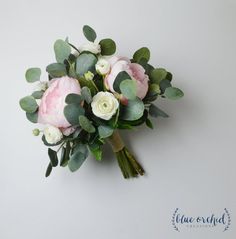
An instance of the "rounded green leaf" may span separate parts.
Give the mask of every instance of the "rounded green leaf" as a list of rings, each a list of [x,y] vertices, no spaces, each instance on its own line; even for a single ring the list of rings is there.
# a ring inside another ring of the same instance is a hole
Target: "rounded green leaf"
[[[95,128],[89,120],[88,118],[82,115],[80,116],[79,117],[79,123],[82,129],[83,129],[89,133],[94,133],[96,131]]]
[[[112,135],[114,131],[114,129],[109,126],[106,126],[102,125],[98,127],[98,130],[100,138],[106,138]]]
[[[164,96],[168,98],[168,99],[175,100],[180,98],[184,96],[183,90],[182,92],[180,89],[179,89],[175,87],[169,87],[165,89]]]
[[[94,42],[97,36],[95,31],[90,26],[86,25],[83,27],[83,31],[84,35],[88,41]]]
[[[160,84],[160,82],[166,78],[168,73],[165,69],[161,68],[157,68],[159,69],[154,69],[151,73],[150,78],[151,82],[156,84]]]
[[[74,93],[70,93],[72,94],[68,94],[65,99],[65,102],[68,104],[80,104],[83,100],[81,96],[82,95],[79,95]]]
[[[135,81],[134,80],[130,80],[128,79],[123,81],[122,81],[120,85],[120,89],[123,96],[130,100],[134,100],[136,98],[137,90],[137,86]]]
[[[38,112],[30,113],[26,112],[26,116],[29,121],[33,123],[37,123],[38,121]]]
[[[44,91],[36,91],[32,93],[32,96],[36,99],[41,99],[44,93]]]
[[[123,111],[121,113],[121,117],[122,119],[131,121],[136,120],[142,117],[144,112],[144,105],[142,101],[138,98],[134,99],[136,100],[129,100],[127,106],[124,106]]]
[[[91,53],[84,53],[80,54],[76,61],[76,73],[81,76],[88,72],[88,71],[95,72],[95,66],[97,62],[97,57]]]
[[[68,122],[72,125],[78,125],[79,123],[79,117],[80,115],[84,115],[85,111],[79,104],[69,104],[65,106],[64,110],[64,114]]]
[[[141,48],[134,53],[133,58],[135,61],[135,62],[139,62],[143,59],[145,59],[147,63],[150,59],[150,51],[147,47],[143,47]]]
[[[54,50],[57,62],[59,63],[63,63],[66,58],[67,60],[71,52],[71,48],[69,44],[65,41],[60,39],[58,40],[54,43]]]
[[[89,88],[85,86],[85,88],[84,86],[81,90],[81,95],[83,98],[87,103],[88,104],[90,104],[92,101],[92,97],[91,92]]]
[[[166,118],[169,117],[167,114],[156,106],[152,104],[151,104],[149,108],[149,114],[153,117],[157,118],[158,117],[162,117]]]
[[[25,79],[26,77],[27,82],[32,83],[40,80],[41,73],[41,69],[39,68],[31,68],[27,70],[25,74]]]
[[[67,73],[66,66],[64,64],[58,63],[53,63],[49,65],[48,65],[46,69],[46,70],[52,78],[57,77],[61,77],[67,75]]]
[[[81,152],[77,150],[77,151],[74,152],[70,158],[70,160],[68,162],[68,166],[71,172],[74,172],[80,168],[83,163],[86,159],[87,158],[86,155]]]
[[[121,93],[120,86],[121,82],[128,79],[132,80],[131,79],[130,75],[125,71],[121,71],[123,72],[119,72],[115,79],[113,84],[113,88],[116,92]]]
[[[99,43],[101,47],[101,54],[104,55],[113,55],[116,51],[116,43],[111,39],[104,39],[99,42]]]
[[[23,110],[29,113],[34,113],[38,108],[37,102],[36,101],[33,96],[27,96],[23,98],[20,101],[20,105]]]

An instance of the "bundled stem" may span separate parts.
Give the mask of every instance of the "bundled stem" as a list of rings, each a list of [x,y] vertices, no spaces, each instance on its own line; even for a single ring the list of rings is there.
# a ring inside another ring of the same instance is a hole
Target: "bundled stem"
[[[129,178],[136,177],[139,175],[143,176],[145,172],[141,165],[139,164],[135,158],[129,151],[125,146],[117,130],[109,137],[108,141],[110,144],[115,154],[120,168],[124,177],[125,178]]]

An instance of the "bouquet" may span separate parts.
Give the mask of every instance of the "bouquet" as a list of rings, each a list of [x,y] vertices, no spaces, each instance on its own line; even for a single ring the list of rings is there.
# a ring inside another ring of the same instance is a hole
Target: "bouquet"
[[[67,167],[73,172],[79,169],[90,153],[99,161],[102,160],[102,148],[105,143],[110,143],[124,178],[133,178],[145,173],[143,168],[125,145],[119,133],[123,129],[131,130],[144,123],[152,130],[153,126],[150,117],[169,117],[166,113],[151,102],[161,97],[167,99],[175,100],[183,97],[183,92],[179,89],[172,86],[172,74],[163,68],[155,68],[149,63],[150,53],[149,48],[143,47],[134,53],[132,59],[115,55],[116,45],[114,41],[109,38],[96,42],[97,34],[89,25],[83,26],[83,32],[88,42],[78,48],[70,43],[68,39],[55,41],[54,48],[56,62],[48,65],[46,69],[48,80],[41,80],[41,68],[31,68],[27,70],[25,76],[28,83],[38,82],[33,93],[19,100],[20,106],[26,113],[27,119],[33,123],[38,123],[43,127],[32,130],[35,136],[41,135],[43,143],[48,147],[49,162],[45,176],[49,176],[53,168],[57,166]]]

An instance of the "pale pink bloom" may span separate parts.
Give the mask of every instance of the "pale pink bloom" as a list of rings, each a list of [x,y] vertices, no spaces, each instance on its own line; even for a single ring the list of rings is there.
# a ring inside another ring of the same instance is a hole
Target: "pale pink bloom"
[[[79,83],[76,79],[70,78],[67,76],[59,78],[57,78],[51,80],[48,88],[45,92],[43,96],[39,107],[38,118],[38,123],[47,124],[54,126],[58,128],[67,128],[71,126],[69,122],[66,119],[64,115],[64,108],[66,104],[65,101],[66,96],[71,93],[80,94],[81,89]]]
[[[137,98],[138,96],[141,100],[142,99],[146,96],[148,89],[148,83],[149,79],[148,75],[145,74],[145,69],[140,65],[136,63],[131,63],[129,59],[125,57],[120,57],[114,56],[109,59],[109,62],[111,66],[111,70],[109,74],[105,77],[105,84],[108,89],[113,92],[115,92],[113,86],[115,80],[117,76],[120,72],[125,71],[129,74],[132,79],[136,81],[137,87]]]

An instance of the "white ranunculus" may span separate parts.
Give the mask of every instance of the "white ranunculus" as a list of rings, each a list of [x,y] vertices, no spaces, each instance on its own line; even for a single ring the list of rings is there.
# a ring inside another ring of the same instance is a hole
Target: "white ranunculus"
[[[49,125],[51,126],[47,126],[44,130],[44,134],[46,141],[50,144],[55,144],[59,142],[63,137],[63,135],[61,131],[56,127]]]
[[[106,92],[98,92],[93,98],[93,100],[91,104],[94,115],[105,120],[109,120],[116,112],[119,106],[119,103],[112,93]]]
[[[96,64],[96,67],[95,65],[97,73],[101,75],[105,75],[109,72],[111,67],[109,62],[106,60],[102,58],[100,58]]]
[[[89,42],[79,47],[79,51],[81,52],[86,51],[88,51],[94,54],[99,54],[101,52],[101,48],[99,44],[93,42]]]

